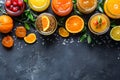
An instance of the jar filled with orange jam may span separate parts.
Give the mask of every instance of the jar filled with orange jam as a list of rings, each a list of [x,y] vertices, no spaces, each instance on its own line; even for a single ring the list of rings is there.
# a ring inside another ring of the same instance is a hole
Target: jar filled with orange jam
[[[77,7],[79,10],[81,12],[85,14],[88,14],[92,12],[96,9],[97,5],[97,0],[77,0]]]
[[[89,19],[88,26],[91,32],[97,35],[101,35],[104,34],[109,30],[110,26],[110,21],[108,17],[104,14],[100,13],[97,13],[95,14]]]
[[[72,0],[52,0],[51,5],[53,11],[56,15],[61,16],[65,16],[69,14],[70,14],[71,10],[72,12],[73,6]]]
[[[104,4],[104,10],[107,15],[111,18],[116,19],[120,19],[120,0],[106,0]]]

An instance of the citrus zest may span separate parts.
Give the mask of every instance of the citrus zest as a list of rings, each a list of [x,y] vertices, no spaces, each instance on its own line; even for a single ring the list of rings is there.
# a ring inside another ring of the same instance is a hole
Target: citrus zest
[[[69,32],[63,27],[60,27],[59,30],[59,35],[63,37],[68,37],[69,36]]]
[[[46,16],[42,16],[42,23],[43,31],[44,31],[48,30],[50,25],[50,21],[48,17]]]
[[[27,43],[31,44],[35,42],[36,40],[36,34],[32,33],[28,34],[25,38],[24,36],[24,41]]]

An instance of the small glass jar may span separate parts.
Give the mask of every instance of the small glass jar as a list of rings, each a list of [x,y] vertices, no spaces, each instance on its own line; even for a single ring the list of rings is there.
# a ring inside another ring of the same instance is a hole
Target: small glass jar
[[[101,35],[104,34],[109,30],[110,26],[110,21],[108,17],[104,14],[100,13],[97,13],[92,16],[91,17],[88,22],[88,26],[90,31],[95,34],[97,35]]]
[[[73,6],[72,0],[52,0],[51,5],[53,11],[56,15],[61,16],[65,16],[69,14],[70,14],[71,10],[72,12]]]
[[[28,3],[31,9],[37,12],[41,12],[45,10],[49,7],[50,3],[50,0],[28,0]]]
[[[104,4],[104,10],[105,12],[110,18],[115,19],[120,19],[120,0],[106,0]]]
[[[77,7],[79,10],[81,12],[85,14],[88,14],[92,12],[96,9],[97,5],[97,0],[77,0]]]
[[[44,35],[50,35],[54,33],[56,31],[57,27],[57,20],[56,19],[52,14],[48,13],[43,13],[41,14],[37,17],[37,18],[35,23],[37,31],[41,34]],[[46,16],[48,18],[49,22],[49,26],[47,30],[45,32],[43,29],[44,26],[42,24],[42,16]]]
[[[5,0],[4,6],[6,11],[8,15],[13,16],[19,16],[24,12],[26,5],[24,1],[22,0],[17,1],[15,0],[11,1],[13,0]]]

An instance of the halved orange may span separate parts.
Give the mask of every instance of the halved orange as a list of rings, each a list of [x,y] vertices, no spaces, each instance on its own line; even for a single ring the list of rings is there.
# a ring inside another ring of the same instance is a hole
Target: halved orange
[[[84,20],[80,17],[78,15],[74,15],[70,17],[67,19],[67,20],[65,24],[66,30],[70,32],[71,33],[78,33],[82,31],[84,27]]]
[[[36,41],[36,37],[35,33],[32,33],[28,34],[25,38],[24,36],[24,41],[27,43],[31,44],[35,42]]]
[[[111,18],[115,19],[119,19],[120,17],[120,0],[106,0],[104,4],[104,10],[107,15]]]
[[[59,35],[63,37],[68,37],[69,36],[69,32],[63,27],[60,27],[59,30]]]
[[[43,31],[45,31],[49,29],[50,21],[48,17],[46,16],[42,16],[42,23]]]
[[[120,26],[116,26],[113,28],[112,29],[110,32],[110,36],[113,40],[118,41],[120,41]]]

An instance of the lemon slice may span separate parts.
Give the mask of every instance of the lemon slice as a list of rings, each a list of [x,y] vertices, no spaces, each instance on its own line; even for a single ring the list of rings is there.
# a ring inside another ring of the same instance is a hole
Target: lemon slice
[[[35,42],[36,40],[36,35],[33,33],[28,34],[25,38],[24,36],[24,41],[27,43],[31,44]]]
[[[112,29],[110,32],[110,36],[113,40],[118,41],[120,41],[120,26],[117,26],[113,28]]]
[[[41,12],[45,10],[49,7],[50,3],[50,0],[28,0],[28,3],[31,9],[35,10],[33,11]]]
[[[50,25],[50,21],[48,17],[46,16],[42,16],[42,23],[43,31],[44,31],[48,30]]]
[[[63,27],[60,27],[59,30],[59,35],[63,37],[68,37],[69,36],[69,32]]]

